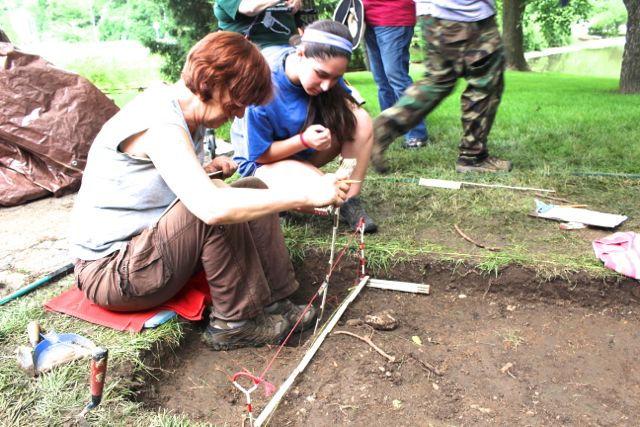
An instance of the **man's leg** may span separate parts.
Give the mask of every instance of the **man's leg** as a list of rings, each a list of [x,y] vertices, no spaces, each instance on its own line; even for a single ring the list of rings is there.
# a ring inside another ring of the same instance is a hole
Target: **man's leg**
[[[381,53],[381,47],[378,42],[377,35],[378,29],[384,27],[371,26],[367,26],[365,32],[365,41],[370,69],[373,77],[378,89],[378,99],[381,112],[393,105],[397,99],[391,86],[387,78]]]
[[[376,170],[381,173],[388,171],[389,167],[384,157],[384,153],[390,144],[399,136],[407,132],[414,127],[428,115],[453,89],[460,72],[456,70],[457,50],[442,45],[442,37],[443,30],[450,21],[441,20],[429,16],[420,18],[423,34],[428,45],[425,78],[411,85],[393,107],[382,112],[374,121],[374,146],[372,153],[371,161]]]
[[[465,56],[465,76],[468,82],[467,86],[461,97],[463,135],[459,146],[460,152],[457,169],[460,173],[476,170],[480,172],[508,171],[511,167],[510,162],[488,157],[487,140],[494,121],[504,88],[504,75],[505,61],[502,43],[499,32],[493,19],[488,19],[475,24],[473,37],[466,49]]]
[[[409,50],[412,37],[414,32],[413,27],[407,26],[398,26],[396,27],[375,27],[380,54],[384,68],[384,73],[392,92],[387,98],[388,100],[384,107],[381,105],[381,110],[391,107],[404,93],[407,88],[413,84],[413,82],[409,74],[410,50]],[[427,130],[423,119],[404,136],[407,141],[413,140],[425,143],[427,139]]]

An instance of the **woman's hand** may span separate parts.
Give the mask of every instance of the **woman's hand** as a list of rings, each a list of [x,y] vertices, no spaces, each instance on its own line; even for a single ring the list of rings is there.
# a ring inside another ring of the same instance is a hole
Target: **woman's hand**
[[[350,187],[349,183],[339,179],[333,174],[326,174],[321,176],[311,185],[304,186],[307,188],[309,203],[314,207],[323,207],[332,205],[337,206],[341,206],[345,200]]]
[[[318,151],[328,150],[331,146],[331,133],[329,129],[319,124],[315,124],[310,126],[302,133],[302,137],[306,145]]]
[[[222,171],[223,178],[227,178],[234,174],[238,167],[237,163],[229,157],[223,156],[217,156],[208,164],[204,168],[207,173],[211,173],[219,171]]]

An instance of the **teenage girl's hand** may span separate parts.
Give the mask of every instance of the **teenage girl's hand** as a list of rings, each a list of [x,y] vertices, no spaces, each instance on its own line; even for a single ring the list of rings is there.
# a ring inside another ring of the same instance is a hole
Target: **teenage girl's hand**
[[[302,134],[302,136],[306,145],[319,151],[328,150],[331,146],[331,133],[329,129],[319,124],[315,124],[308,127]]]

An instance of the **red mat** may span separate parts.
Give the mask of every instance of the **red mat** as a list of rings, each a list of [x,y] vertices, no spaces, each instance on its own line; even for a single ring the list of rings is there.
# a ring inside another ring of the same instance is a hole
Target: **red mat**
[[[181,291],[174,297],[164,304],[149,310],[137,312],[115,312],[99,307],[85,297],[83,293],[75,286],[44,304],[46,309],[79,318],[86,321],[122,331],[140,332],[145,322],[159,312],[163,310],[171,310],[187,320],[200,320],[206,304],[211,304],[211,298],[204,272],[200,272],[193,276]]]

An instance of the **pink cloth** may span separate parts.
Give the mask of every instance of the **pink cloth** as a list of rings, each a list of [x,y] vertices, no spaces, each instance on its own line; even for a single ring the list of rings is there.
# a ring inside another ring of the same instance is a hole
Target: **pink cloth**
[[[596,256],[604,262],[604,266],[626,276],[636,279],[640,279],[640,238],[633,232],[618,232],[598,240],[593,240],[593,246]]]
[[[363,0],[364,11],[365,15],[365,21],[367,25],[382,26],[414,26],[416,23],[416,8],[413,0]]]

